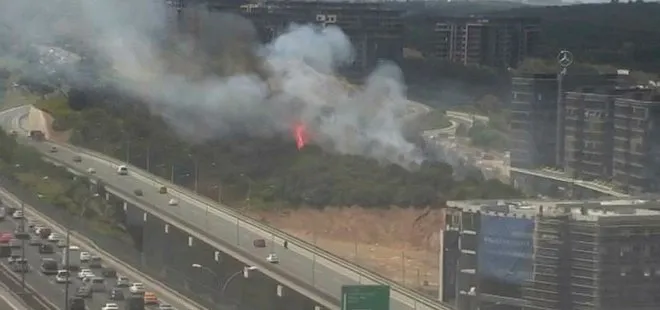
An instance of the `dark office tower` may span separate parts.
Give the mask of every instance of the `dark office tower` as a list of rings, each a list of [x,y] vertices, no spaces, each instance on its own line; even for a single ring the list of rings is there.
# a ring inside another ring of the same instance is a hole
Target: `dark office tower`
[[[648,90],[639,90],[620,97],[614,101],[614,128],[613,183],[628,193],[657,192],[660,188],[660,93]]]
[[[580,92],[567,92],[565,96],[564,113],[564,170],[575,178],[583,180],[609,180],[612,170],[614,102],[618,94],[612,89],[601,89],[599,94],[597,89],[588,88]]]
[[[447,17],[430,17],[430,23],[433,27],[434,35],[429,47],[432,56],[438,59],[469,65],[484,65],[502,68],[516,67],[537,47],[539,31],[539,20],[529,18]]]
[[[287,31],[291,24],[303,25],[308,24],[315,24],[323,27],[332,26],[338,26],[350,39],[355,50],[354,63],[342,72],[348,75],[363,75],[369,72],[381,61],[385,60],[400,63],[403,57],[403,26],[402,11],[388,8],[378,2],[310,1],[267,1],[259,4],[251,4],[242,6],[242,15],[252,20],[265,41],[272,39]]]
[[[512,82],[512,99],[510,119],[510,126],[511,130],[510,141],[511,166],[517,168],[532,169],[545,166],[555,166],[556,162],[557,107],[557,100],[558,88],[556,74],[536,74],[513,77]]]

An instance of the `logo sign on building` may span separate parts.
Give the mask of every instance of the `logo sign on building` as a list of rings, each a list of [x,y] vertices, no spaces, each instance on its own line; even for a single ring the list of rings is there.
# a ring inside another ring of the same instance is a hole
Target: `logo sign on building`
[[[341,300],[342,306],[342,310],[390,310],[390,287],[381,285],[344,285],[341,290],[342,296]]]
[[[534,221],[530,219],[498,216],[482,214],[478,252],[478,271],[480,276],[493,279],[512,284],[520,284],[526,280],[530,279],[532,275],[533,259],[533,243]]]

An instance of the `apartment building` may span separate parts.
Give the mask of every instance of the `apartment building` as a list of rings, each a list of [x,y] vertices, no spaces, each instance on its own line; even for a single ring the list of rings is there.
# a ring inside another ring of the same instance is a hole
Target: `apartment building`
[[[612,160],[613,114],[614,102],[617,97],[616,93],[604,89],[602,93],[598,93],[593,89],[586,89],[581,92],[566,92],[564,103],[564,171],[575,178],[585,180],[607,180],[612,172]]]
[[[441,254],[441,300],[455,303],[456,309],[555,310],[648,310],[660,308],[660,298],[656,297],[660,285],[660,214],[660,200],[642,198],[626,200],[559,201],[448,201],[443,239],[444,249]]]
[[[648,90],[637,90],[616,98],[614,102],[613,121],[614,132],[613,137],[613,160],[612,180],[614,184],[629,193],[656,192],[660,189],[660,133],[660,92]]]
[[[512,92],[510,110],[511,115],[510,122],[511,133],[510,137],[511,167],[533,169],[543,167],[550,167],[565,168],[565,109],[564,105],[566,93],[583,88],[611,88],[620,83],[619,75],[614,74],[592,75],[573,75],[569,74],[563,78],[562,86],[563,90],[561,99],[559,97],[558,80],[556,74],[543,74],[517,75],[512,78]]]
[[[434,35],[429,48],[433,58],[469,65],[483,65],[503,68],[516,67],[526,57],[531,54],[538,43],[539,27],[539,20],[531,18],[518,18],[498,17],[494,18],[482,17],[430,17]]]

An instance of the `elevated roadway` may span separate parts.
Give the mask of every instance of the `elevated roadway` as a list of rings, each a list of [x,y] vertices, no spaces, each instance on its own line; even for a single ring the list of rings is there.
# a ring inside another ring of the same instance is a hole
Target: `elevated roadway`
[[[116,169],[122,162],[94,152],[66,145],[58,145],[51,142],[35,142],[22,137],[19,142],[32,145],[51,161],[64,165],[80,174],[87,174],[87,168],[93,168],[97,172],[90,177],[101,179],[110,191],[125,201],[154,213],[180,228],[185,228],[195,238],[213,245],[223,252],[231,255],[249,265],[256,266],[266,275],[310,298],[329,309],[339,309],[340,294],[342,285],[353,284],[374,284],[389,285],[391,289],[391,310],[406,310],[413,309],[426,310],[451,309],[450,306],[429,298],[393,282],[285,233],[242,215],[228,207],[172,184],[167,181],[135,167],[129,166],[129,174],[125,176],[118,175]],[[28,113],[29,107],[20,107],[0,113],[0,123],[7,129],[21,130],[20,136],[25,136],[18,121]],[[270,247],[280,256],[280,265],[273,265],[266,262],[264,254],[251,244],[254,239],[270,240]],[[168,202],[172,197],[179,200],[179,206],[169,206]],[[164,195],[157,192],[162,185],[168,186],[168,193]],[[136,197],[133,193],[137,188],[144,192],[143,197]],[[71,161],[76,154],[82,157],[81,164]],[[49,151],[52,146],[57,146],[58,151],[54,153]],[[288,249],[283,248],[284,240],[288,241]],[[222,244],[235,245],[230,248]]]

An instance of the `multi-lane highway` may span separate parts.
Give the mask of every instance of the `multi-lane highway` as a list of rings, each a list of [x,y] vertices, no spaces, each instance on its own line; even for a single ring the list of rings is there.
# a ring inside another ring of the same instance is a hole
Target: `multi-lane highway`
[[[289,240],[288,249],[283,248],[284,234],[279,233],[275,236],[261,228],[253,221],[241,219],[226,211],[219,211],[220,207],[227,211],[228,207],[209,203],[199,197],[181,190],[169,189],[167,194],[160,194],[159,189],[162,185],[173,186],[165,181],[129,166],[129,174],[123,176],[117,174],[117,168],[120,162],[103,156],[74,148],[45,142],[34,142],[23,138],[23,143],[29,143],[48,157],[64,163],[83,174],[91,167],[95,170],[95,177],[104,180],[110,190],[118,190],[136,200],[156,208],[159,212],[190,226],[203,229],[210,237],[219,238],[226,243],[233,244],[250,255],[249,261],[256,265],[268,275],[287,275],[314,287],[326,295],[332,296],[330,307],[336,310],[342,285],[353,284],[388,284],[392,286],[391,310],[424,309],[450,309],[450,307],[403,288],[355,266],[336,257],[330,258],[328,254],[319,255],[317,250],[310,250],[308,245],[296,240]],[[0,116],[0,121],[3,126],[21,130],[18,119],[27,113],[27,107],[4,111]],[[272,244],[264,249],[253,247],[252,240],[262,238],[267,240]],[[274,265],[265,262],[270,250],[279,255],[280,264]],[[309,296],[324,301],[324,305],[328,307],[328,300],[323,296],[313,296],[313,292],[308,292]],[[168,201],[175,197],[179,202],[178,206],[169,206]],[[143,191],[143,197],[135,197],[132,193],[138,189]],[[82,162],[74,163],[72,159],[77,155],[82,156]],[[52,146],[57,146],[57,152],[50,152]],[[289,281],[281,281],[286,285],[293,284]]]
[[[195,309],[204,309],[198,305],[169,290],[135,270],[131,269],[106,253],[97,250],[89,240],[85,240],[72,233],[70,239],[71,245],[79,246],[82,251],[87,251],[102,258],[102,263],[104,268],[108,267],[113,269],[120,275],[128,277],[131,282],[139,282],[144,283],[147,291],[155,292],[162,303],[167,303],[180,310]],[[41,273],[40,269],[42,258],[51,258],[60,263],[62,259],[62,250],[55,245],[55,254],[40,254],[37,247],[25,242],[25,257],[30,267],[30,271],[25,276],[26,283],[52,304],[64,309],[65,285],[56,283],[54,276],[48,276]],[[115,302],[122,306],[123,301],[109,301],[109,291],[116,286],[116,278],[106,278],[106,291],[94,293],[92,297],[86,300],[87,309],[100,309],[108,302]],[[27,222],[38,222],[62,236],[66,233],[63,228],[35,210],[30,206],[26,204],[25,211]],[[21,204],[17,198],[0,187],[0,196],[6,205],[16,208]],[[19,220],[8,217],[0,223],[0,232],[13,232],[18,225]],[[69,288],[69,296],[74,296],[76,291],[83,283],[76,278],[76,274],[72,274],[72,282]],[[23,255],[22,249],[14,249],[13,254]],[[128,289],[121,288],[125,297],[130,296]],[[2,259],[0,263],[8,267],[8,259]],[[93,269],[95,274],[100,275],[102,269]],[[39,239],[33,233],[30,238]],[[49,243],[45,239],[41,243]]]

